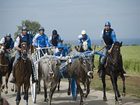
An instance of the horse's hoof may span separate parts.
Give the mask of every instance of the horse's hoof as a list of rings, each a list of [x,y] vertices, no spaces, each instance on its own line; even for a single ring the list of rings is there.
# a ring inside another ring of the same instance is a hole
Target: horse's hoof
[[[48,102],[49,101],[46,97],[44,100],[44,102]]]
[[[8,94],[8,91],[5,91],[5,94]]]
[[[71,95],[71,92],[69,90],[67,94],[70,95]]]
[[[80,105],[84,105],[84,103],[82,102],[80,102]]]
[[[19,105],[20,101],[16,101],[16,105]]]
[[[103,101],[107,101],[107,98],[105,97],[103,97]]]
[[[28,105],[28,101],[26,101],[25,105]]]
[[[86,94],[84,94],[84,98],[87,98],[88,95]]]
[[[15,90],[11,88],[12,93],[13,91]]]
[[[122,95],[124,98],[126,94],[124,93],[122,93]]]
[[[3,90],[5,87],[5,85],[3,85],[2,88]]]

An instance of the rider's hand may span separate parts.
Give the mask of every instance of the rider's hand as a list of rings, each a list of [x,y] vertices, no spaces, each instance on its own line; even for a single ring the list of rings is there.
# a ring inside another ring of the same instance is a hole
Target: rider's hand
[[[109,52],[108,53],[110,54],[111,53],[111,49],[107,51]]]

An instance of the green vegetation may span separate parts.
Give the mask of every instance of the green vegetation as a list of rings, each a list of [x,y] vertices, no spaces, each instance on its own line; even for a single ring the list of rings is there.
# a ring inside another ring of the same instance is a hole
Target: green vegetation
[[[17,30],[18,29],[16,33],[15,31],[14,37],[16,38],[19,33],[20,33],[23,26],[26,26],[27,28],[30,32],[30,34],[34,34],[33,35],[37,33],[40,27],[41,26],[39,22],[36,21],[24,20],[22,21],[20,26],[17,26]]]
[[[140,46],[123,46],[121,50],[123,58],[124,66],[124,67],[127,72],[132,74],[136,74],[140,73]]]

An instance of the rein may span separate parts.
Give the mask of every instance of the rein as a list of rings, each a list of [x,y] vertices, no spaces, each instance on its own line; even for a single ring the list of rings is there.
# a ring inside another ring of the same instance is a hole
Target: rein
[[[5,67],[9,65],[7,64],[8,65],[4,64],[1,64],[0,62],[0,66],[4,66]]]

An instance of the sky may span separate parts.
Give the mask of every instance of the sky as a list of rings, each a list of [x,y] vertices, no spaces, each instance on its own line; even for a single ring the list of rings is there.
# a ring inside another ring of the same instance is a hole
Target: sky
[[[77,40],[78,35],[81,33],[81,30],[85,30],[92,40],[96,39],[100,39],[101,32],[104,27],[104,23],[107,21],[111,21],[112,27],[115,31],[118,39],[132,39],[130,38],[140,39],[140,0],[0,0],[0,33],[1,37],[7,33],[15,34],[13,33],[17,31],[17,26],[20,25],[22,20],[26,20],[37,21],[45,28],[45,32],[48,36],[51,35],[52,30],[55,28],[64,40]]]

